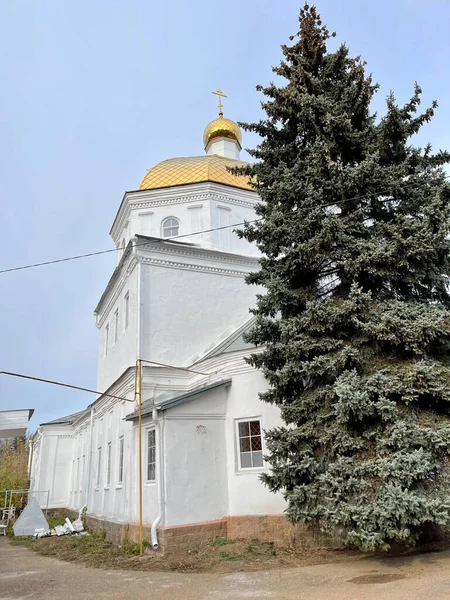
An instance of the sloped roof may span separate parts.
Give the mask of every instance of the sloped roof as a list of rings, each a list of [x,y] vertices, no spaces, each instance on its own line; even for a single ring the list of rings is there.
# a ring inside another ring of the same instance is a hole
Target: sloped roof
[[[35,409],[11,409],[13,410],[0,411],[0,439],[4,439],[22,436],[26,434],[28,423]]]
[[[165,400],[160,403],[156,403],[152,400],[147,400],[142,403],[142,417],[151,415],[153,408],[156,407],[160,410],[166,410],[190,400],[200,394],[224,386],[231,385],[232,381],[231,379],[227,379],[192,390]],[[135,411],[126,416],[125,420],[129,421],[138,420],[138,411]]]
[[[222,341],[209,350],[202,356],[193,363],[197,364],[207,359],[227,353],[255,348],[255,346],[244,341],[243,337],[253,326],[255,322],[255,317],[252,317],[239,327]]]
[[[88,409],[84,409],[84,410],[59,418],[53,420],[48,422],[42,423],[39,425],[69,425],[73,423],[80,417],[87,412]]]

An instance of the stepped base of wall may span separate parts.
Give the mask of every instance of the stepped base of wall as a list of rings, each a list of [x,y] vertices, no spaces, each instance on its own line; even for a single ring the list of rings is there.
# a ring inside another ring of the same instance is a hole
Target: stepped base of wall
[[[310,548],[339,548],[343,547],[341,542],[337,539],[331,538],[322,533],[317,529],[307,525],[299,523],[294,524],[288,521],[284,515],[250,515],[246,516],[235,516],[227,517],[227,538],[239,540],[242,539],[252,539],[265,542],[273,542],[276,547],[294,550]]]
[[[173,551],[186,551],[197,547],[217,537],[223,537],[231,540],[251,540],[267,542],[273,542],[276,547],[294,550],[312,548],[338,548],[343,546],[337,539],[333,539],[306,525],[290,523],[283,515],[249,515],[247,516],[234,516],[212,521],[178,526],[165,526],[158,528],[158,536],[159,548],[162,553],[167,553]],[[107,540],[119,545],[128,542],[135,543],[139,542],[139,525],[135,523],[119,523],[87,515],[85,524],[92,530],[98,532],[104,532]],[[150,526],[144,526],[143,533],[145,540],[150,540]]]

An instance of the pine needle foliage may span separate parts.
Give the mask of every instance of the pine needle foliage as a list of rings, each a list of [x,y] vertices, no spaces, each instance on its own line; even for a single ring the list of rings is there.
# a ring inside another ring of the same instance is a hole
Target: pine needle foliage
[[[400,107],[391,93],[387,98],[386,113],[378,119],[369,107],[377,88],[360,57],[352,58],[345,44],[332,52],[326,49],[331,35],[314,8],[306,5],[300,10],[298,34],[282,47],[284,59],[274,70],[284,84],[261,87],[265,117],[261,121],[240,126],[260,135],[260,143],[249,153],[257,160],[240,171],[252,177],[261,202],[257,212],[262,220],[245,226],[238,235],[256,243],[262,254],[259,271],[248,275],[247,283],[262,286],[254,313],[256,321],[246,340],[261,348],[248,361],[263,372],[269,385],[260,398],[279,407],[285,425],[265,432],[270,470],[262,479],[273,492],[282,491],[287,501],[287,516],[293,521],[310,523],[364,551],[386,549],[394,542],[413,544],[428,525],[450,526],[450,327],[449,264],[450,194],[443,166],[450,161],[450,153],[412,146],[411,138],[433,116],[437,103],[420,113],[421,88],[416,84],[411,100]]]

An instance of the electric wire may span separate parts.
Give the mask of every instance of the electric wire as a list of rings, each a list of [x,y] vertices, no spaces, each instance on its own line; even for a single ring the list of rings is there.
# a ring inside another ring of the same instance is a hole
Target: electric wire
[[[0,274],[30,269],[45,266],[97,256],[119,251],[126,249],[122,247],[103,250],[46,261],[13,267],[0,270]],[[326,208],[339,205],[347,202],[364,199],[373,196],[378,196],[386,194],[399,188],[406,188],[418,184],[416,182],[410,184],[406,183],[400,183],[387,189],[380,191],[369,192],[361,195],[334,201],[325,204],[321,204],[319,208]],[[260,218],[208,229],[179,235],[166,238],[160,238],[164,241],[170,241],[179,239],[226,229],[248,225],[261,221],[264,218]],[[134,247],[144,246],[149,243],[147,242],[133,244]],[[392,201],[392,198],[381,200],[379,202],[387,202]],[[443,179],[450,179],[450,174],[443,177]]]

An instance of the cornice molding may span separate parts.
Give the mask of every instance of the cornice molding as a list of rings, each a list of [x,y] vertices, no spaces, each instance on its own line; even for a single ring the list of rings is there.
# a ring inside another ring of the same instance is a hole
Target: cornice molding
[[[226,420],[226,415],[222,413],[178,413],[173,415],[167,414],[165,415],[166,420],[194,420],[198,421],[199,420],[203,421],[212,420]]]
[[[203,182],[180,187],[166,188],[155,190],[146,190],[130,192],[126,192],[111,228],[110,233],[113,239],[119,237],[129,218],[132,210],[158,207],[170,205],[187,204],[208,200],[232,204],[252,209],[260,202],[259,196],[254,192],[237,188],[229,188],[229,193],[224,193],[228,186],[210,182]]]
[[[121,275],[114,279],[114,273],[109,281],[101,298],[96,308],[96,324],[97,328],[101,328],[112,307],[122,292],[129,277],[137,265],[138,261],[136,256],[133,252],[130,256],[128,263],[122,266]]]
[[[168,198],[164,199],[144,200],[142,201],[129,203],[128,207],[130,211],[135,209],[150,208],[162,206],[182,204],[190,204],[195,202],[209,200],[242,206],[253,209],[256,206],[257,202],[252,202],[234,197],[210,193],[206,193],[204,194],[198,194],[194,196],[188,197]]]
[[[248,271],[240,271],[231,269],[227,269],[218,267],[214,267],[189,263],[177,262],[165,259],[158,259],[150,257],[139,257],[139,262],[149,265],[160,266],[180,270],[197,271],[207,273],[219,274],[227,276],[244,278],[248,275]]]
[[[170,241],[164,243],[158,242],[153,242],[149,239],[148,243],[140,243],[137,254],[140,261],[140,253],[147,251],[151,251],[158,254],[201,260],[207,260],[219,263],[226,263],[230,265],[238,265],[244,268],[246,267],[250,270],[259,266],[259,259],[255,257],[250,257],[238,254],[229,253],[221,251],[216,251],[201,247],[190,245],[183,246],[169,243]]]

